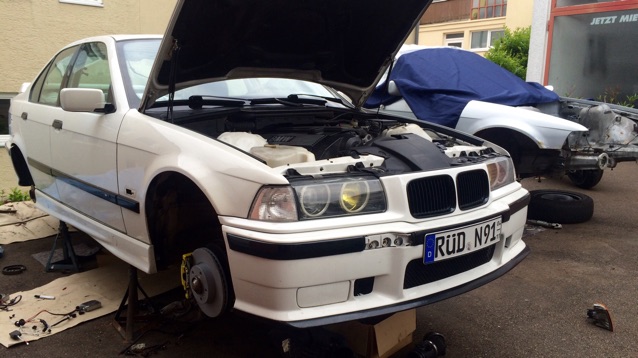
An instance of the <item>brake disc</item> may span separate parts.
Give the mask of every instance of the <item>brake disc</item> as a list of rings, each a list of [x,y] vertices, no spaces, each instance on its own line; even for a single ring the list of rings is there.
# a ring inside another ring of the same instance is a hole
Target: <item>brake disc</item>
[[[191,291],[193,297],[204,314],[210,317],[216,317],[222,314],[225,310],[227,305],[229,294],[228,282],[219,258],[210,250],[206,248],[198,248],[192,254],[192,265],[189,272],[189,284]]]

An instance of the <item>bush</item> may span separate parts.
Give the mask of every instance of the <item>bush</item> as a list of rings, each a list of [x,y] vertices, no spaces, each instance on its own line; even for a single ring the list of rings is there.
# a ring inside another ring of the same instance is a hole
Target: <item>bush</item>
[[[504,31],[504,36],[495,42],[492,48],[485,54],[485,58],[497,64],[513,73],[522,79],[526,81],[526,74],[528,59],[529,45],[531,33],[531,26],[523,28],[518,28],[512,31],[506,27]]]
[[[635,108],[638,103],[638,92],[630,95],[625,95],[624,99],[618,88],[606,88],[603,94],[598,96],[596,99],[601,102],[602,102]]]
[[[21,191],[21,190],[16,187],[16,188],[11,189],[11,193],[6,193],[4,189],[0,191],[0,205],[9,202],[15,202],[26,201],[30,200],[29,194],[26,192]]]

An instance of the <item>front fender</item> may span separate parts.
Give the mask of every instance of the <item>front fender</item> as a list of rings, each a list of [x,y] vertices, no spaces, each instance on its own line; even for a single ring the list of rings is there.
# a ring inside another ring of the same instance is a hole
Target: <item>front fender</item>
[[[460,116],[456,129],[467,133],[474,134],[487,129],[496,128],[502,128],[520,132],[535,142],[539,148],[560,150],[571,132],[587,131],[587,128],[577,123],[560,118],[538,112],[534,110],[508,106],[479,101],[470,101],[466,106]]]
[[[156,176],[166,172],[179,173],[194,182],[209,199],[215,210],[221,215],[245,217],[257,191],[263,184],[287,184],[288,182],[281,174],[264,164],[260,164],[257,160],[223,143],[172,124],[147,117],[132,109],[122,123],[118,140],[118,184],[120,193],[131,193],[131,199],[139,201],[142,206],[148,186]]]

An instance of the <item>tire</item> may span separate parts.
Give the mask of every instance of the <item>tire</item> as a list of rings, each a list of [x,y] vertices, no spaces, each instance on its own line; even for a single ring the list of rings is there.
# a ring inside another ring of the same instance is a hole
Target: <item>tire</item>
[[[599,183],[603,176],[604,170],[598,169],[596,170],[577,170],[567,171],[567,175],[574,185],[580,188],[589,189],[593,187]]]
[[[569,224],[581,223],[590,220],[593,215],[594,207],[594,203],[592,198],[584,194],[575,192],[558,190],[530,190],[531,199],[528,208],[528,213],[527,218],[533,220],[540,220],[552,223]]]

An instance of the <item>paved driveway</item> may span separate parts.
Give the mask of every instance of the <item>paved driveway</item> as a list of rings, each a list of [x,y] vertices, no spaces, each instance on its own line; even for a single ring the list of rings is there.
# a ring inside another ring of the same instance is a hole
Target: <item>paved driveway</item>
[[[635,180],[638,170],[636,163],[622,163],[613,171],[608,171],[600,184],[586,193],[595,199],[594,217],[587,223],[565,226],[560,230],[546,230],[524,239],[533,251],[524,261],[505,276],[472,292],[418,309],[415,341],[430,331],[438,331],[447,338],[448,346],[447,358],[468,357],[635,357],[637,353],[638,320],[638,187]],[[158,352],[157,357],[201,356],[222,357],[269,357],[278,355],[267,337],[273,326],[235,314],[217,321],[185,322],[156,326],[138,341],[149,346],[161,344],[166,348]],[[21,345],[7,349],[0,347],[0,356],[23,357],[50,356],[54,357],[75,356],[116,357],[127,345],[112,325],[114,315],[109,315],[28,345]],[[31,289],[59,277],[61,273],[43,273],[33,260],[33,269],[11,279],[0,278],[0,290]],[[11,260],[30,262],[30,254],[51,249],[52,237],[29,242],[7,245],[5,258],[0,259],[0,266]],[[586,320],[586,311],[597,302],[605,303],[612,312],[615,331],[611,332],[592,325]],[[562,189],[582,191],[571,186],[568,180],[546,180],[540,183],[528,178],[523,183],[527,189]],[[166,302],[179,296],[165,295],[162,299]],[[8,319],[8,313],[0,311],[0,319]],[[80,234],[75,234],[78,241],[88,239]]]

